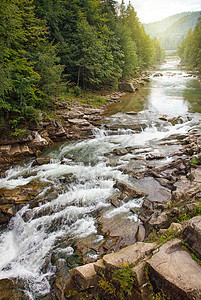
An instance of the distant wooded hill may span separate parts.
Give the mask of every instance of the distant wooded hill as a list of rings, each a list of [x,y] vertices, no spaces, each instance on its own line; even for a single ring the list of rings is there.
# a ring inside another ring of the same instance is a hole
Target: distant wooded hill
[[[162,47],[166,50],[173,50],[177,49],[177,47],[182,41],[186,36],[189,30],[190,29],[194,29],[201,13],[201,11],[197,11],[199,12],[186,12],[174,15],[160,21],[159,21],[152,23],[147,24],[143,24],[146,32],[148,34],[152,37],[156,37],[159,41]]]

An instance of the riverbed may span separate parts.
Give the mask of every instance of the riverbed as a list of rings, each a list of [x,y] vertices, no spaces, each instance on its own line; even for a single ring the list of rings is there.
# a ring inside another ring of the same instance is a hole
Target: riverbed
[[[40,299],[49,293],[54,276],[62,272],[68,273],[68,269],[80,264],[98,259],[102,255],[119,249],[136,241],[135,234],[140,223],[138,213],[142,204],[145,199],[161,202],[167,202],[171,195],[171,191],[150,179],[141,177],[142,172],[155,166],[162,167],[183,156],[182,147],[178,141],[193,132],[201,132],[201,85],[198,81],[195,74],[180,69],[178,59],[169,59],[157,70],[152,73],[150,82],[134,93],[123,96],[121,101],[110,105],[106,108],[103,120],[93,129],[93,137],[87,140],[72,142],[67,142],[57,147],[48,148],[41,156],[52,158],[49,164],[33,165],[33,159],[29,159],[16,166],[11,167],[0,180],[0,188],[11,190],[27,188],[35,189],[30,202],[25,204],[10,221],[9,225],[1,230],[0,243],[0,279],[7,278],[18,278],[29,299]],[[118,187],[117,182],[122,182],[140,193],[135,197],[128,193],[123,193]]]

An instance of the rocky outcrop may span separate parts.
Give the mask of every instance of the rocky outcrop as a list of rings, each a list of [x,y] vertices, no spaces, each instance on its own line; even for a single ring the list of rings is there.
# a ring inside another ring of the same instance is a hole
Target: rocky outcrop
[[[94,122],[100,120],[102,111],[101,109],[88,106],[83,107],[79,105],[73,105],[68,112],[65,105],[58,105],[60,109],[59,108],[56,112],[57,115],[55,119],[47,120],[46,114],[44,113],[42,121],[38,125],[36,130],[23,132],[25,136],[14,138],[8,134],[5,138],[3,135],[0,139],[0,164],[10,163],[15,160],[20,159],[28,155],[36,155],[39,151],[56,142],[60,141],[82,139],[88,138],[93,135]]]
[[[80,292],[81,290],[83,299],[88,299],[89,295],[94,300],[98,294],[101,299],[119,299],[119,295],[123,292],[125,299],[137,299],[141,300],[152,299],[154,293],[158,297],[162,295],[171,300],[176,299],[180,300],[187,299],[197,300],[201,298],[201,267],[191,256],[191,247],[188,253],[182,246],[182,241],[177,237],[162,244],[156,243],[150,243],[138,242],[132,245],[126,247],[117,252],[105,255],[96,262],[77,267],[69,271],[71,278],[61,285],[62,279],[56,280],[54,287],[57,295],[62,295],[57,299],[68,299],[69,295],[76,295],[76,299],[80,299]],[[192,242],[189,240],[190,236],[186,230],[190,227],[194,229],[194,234],[200,234],[201,215],[188,221],[187,223],[177,224],[183,227],[179,237],[188,237],[189,243],[192,247]],[[128,285],[134,282],[128,293]],[[170,227],[175,229],[175,224]],[[88,296],[84,297],[83,291]],[[116,277],[119,273],[122,277]],[[198,249],[196,244],[194,248]]]
[[[150,281],[155,291],[163,290],[168,299],[174,300],[176,299],[180,300],[187,299],[201,299],[201,267],[191,258],[190,254],[182,249],[182,244],[180,240],[176,239],[170,241],[165,244],[159,249],[158,253],[154,254],[151,259],[147,261]]]

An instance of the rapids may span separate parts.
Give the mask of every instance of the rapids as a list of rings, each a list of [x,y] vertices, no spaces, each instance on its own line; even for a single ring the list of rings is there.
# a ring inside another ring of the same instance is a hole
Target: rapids
[[[51,157],[51,163],[39,166],[33,166],[33,160],[31,159],[11,168],[6,172],[6,176],[0,179],[0,188],[13,189],[37,183],[41,187],[36,200],[39,204],[33,206],[29,205],[23,206],[11,220],[7,228],[2,228],[0,236],[0,278],[18,278],[22,283],[23,287],[30,299],[40,299],[50,291],[50,283],[54,274],[59,272],[59,262],[65,261],[67,269],[79,264],[80,258],[76,251],[77,243],[90,240],[93,245],[99,244],[105,239],[99,228],[98,223],[98,217],[111,218],[121,218],[129,220],[131,226],[138,220],[138,216],[130,209],[139,208],[144,198],[131,199],[119,207],[112,206],[108,199],[116,193],[114,185],[117,180],[125,182],[140,190],[140,183],[127,173],[125,168],[131,166],[134,171],[144,170],[146,166],[146,155],[151,154],[161,154],[165,157],[156,163],[162,165],[173,160],[172,154],[179,150],[178,137],[188,135],[190,131],[200,131],[201,95],[201,87],[194,75],[179,69],[178,60],[168,60],[157,72],[153,72],[150,82],[132,95],[122,96],[122,102],[113,104],[108,107],[104,119],[99,127],[94,128],[94,138],[82,141],[67,142],[58,147],[51,147],[41,155]],[[133,149],[128,154],[117,156],[112,155],[113,151],[119,148]],[[87,257],[98,259],[97,253],[89,252]],[[139,114],[129,113],[134,111]]]

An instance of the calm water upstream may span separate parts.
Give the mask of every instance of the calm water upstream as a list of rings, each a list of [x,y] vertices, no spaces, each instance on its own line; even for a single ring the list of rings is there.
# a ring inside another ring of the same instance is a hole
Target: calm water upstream
[[[39,204],[32,208],[28,205],[23,207],[10,222],[6,229],[2,229],[0,239],[0,278],[18,278],[22,281],[27,294],[32,299],[39,299],[50,291],[50,278],[59,270],[59,263],[65,262],[69,268],[78,263],[80,258],[76,250],[78,243],[90,241],[91,244],[96,245],[103,242],[104,236],[99,227],[98,218],[119,220],[126,219],[132,226],[137,220],[137,216],[131,209],[140,207],[143,199],[131,199],[125,202],[119,207],[115,208],[107,199],[117,192],[113,186],[117,179],[128,183],[134,187],[140,189],[140,183],[125,171],[126,167],[131,166],[136,172],[146,167],[146,154],[164,154],[165,158],[156,163],[162,165],[172,160],[171,154],[178,150],[176,139],[182,135],[186,135],[191,131],[201,130],[201,85],[193,75],[179,69],[177,60],[169,60],[158,71],[153,73],[150,83],[143,87],[138,92],[124,96],[122,102],[111,105],[106,112],[106,116],[99,128],[94,128],[94,138],[77,142],[65,143],[59,147],[47,150],[43,155],[52,157],[51,163],[39,166],[32,166],[33,161],[26,162],[22,165],[12,167],[7,172],[6,177],[0,179],[0,188],[12,189],[23,186],[38,185],[39,191],[37,197]],[[131,147],[133,151],[123,156],[106,155],[115,149]],[[89,258],[98,258],[98,253],[91,251],[87,254]],[[175,117],[179,117],[175,123],[170,121]],[[73,155],[74,159],[68,158],[67,154]],[[129,113],[136,110],[137,115]],[[158,76],[160,72],[162,76]]]

